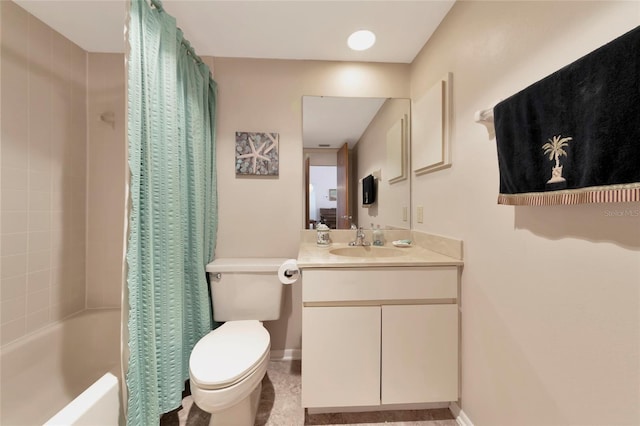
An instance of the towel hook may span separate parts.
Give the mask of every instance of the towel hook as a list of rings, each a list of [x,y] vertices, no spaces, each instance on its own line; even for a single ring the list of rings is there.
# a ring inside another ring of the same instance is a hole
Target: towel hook
[[[494,116],[494,108],[500,101],[500,100],[493,103],[490,108],[482,110],[476,111],[474,115],[474,122],[484,125],[487,129],[490,139],[493,139],[495,137]]]

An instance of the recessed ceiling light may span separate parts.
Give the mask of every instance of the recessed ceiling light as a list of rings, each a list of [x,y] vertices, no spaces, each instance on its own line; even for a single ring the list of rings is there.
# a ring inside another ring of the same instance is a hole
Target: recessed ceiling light
[[[376,38],[374,33],[368,30],[360,30],[351,34],[348,39],[347,43],[350,48],[354,50],[360,51],[368,49],[375,43]]]

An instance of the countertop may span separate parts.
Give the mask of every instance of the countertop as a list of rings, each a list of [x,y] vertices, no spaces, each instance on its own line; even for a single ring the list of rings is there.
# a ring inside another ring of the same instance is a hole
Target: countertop
[[[395,249],[404,252],[403,256],[392,257],[353,257],[334,255],[330,251],[337,248],[348,247],[348,243],[334,243],[326,247],[318,246],[314,243],[304,242],[300,244],[297,260],[298,267],[302,269],[309,268],[371,267],[408,266],[463,266],[463,261],[428,249],[417,245],[413,245],[409,247]],[[391,244],[387,243],[383,247],[393,247]]]

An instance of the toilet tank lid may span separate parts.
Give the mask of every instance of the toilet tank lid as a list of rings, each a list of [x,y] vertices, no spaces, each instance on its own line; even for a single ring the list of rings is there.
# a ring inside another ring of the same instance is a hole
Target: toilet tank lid
[[[220,272],[277,272],[279,268],[286,259],[284,258],[218,258],[206,265],[206,271],[215,273]]]

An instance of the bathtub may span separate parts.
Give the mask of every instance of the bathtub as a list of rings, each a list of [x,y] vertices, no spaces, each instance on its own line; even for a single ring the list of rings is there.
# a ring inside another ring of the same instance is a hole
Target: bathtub
[[[93,399],[106,398],[113,402],[114,391],[118,395],[118,380],[120,376],[120,327],[121,315],[119,309],[94,309],[83,311],[58,323],[53,324],[26,337],[6,345],[0,352],[0,424],[13,426],[28,425],[42,425],[82,394],[66,411],[53,419],[69,419],[70,410],[92,411],[91,407],[95,404],[99,411],[112,403]],[[98,417],[99,421],[90,421],[85,424],[100,425],[112,425],[107,419]],[[112,413],[118,418],[119,413]]]

